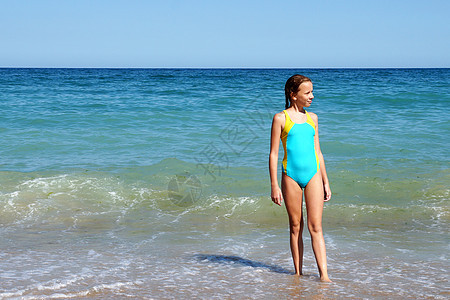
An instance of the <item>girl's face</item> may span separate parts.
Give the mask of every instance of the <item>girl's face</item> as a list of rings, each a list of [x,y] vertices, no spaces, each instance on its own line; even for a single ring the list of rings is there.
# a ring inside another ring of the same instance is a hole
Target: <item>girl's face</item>
[[[308,81],[307,82],[303,82],[299,87],[299,89],[297,93],[293,93],[291,97],[292,100],[297,102],[298,105],[304,107],[309,107],[311,104],[314,97],[313,92],[313,86],[312,82]]]

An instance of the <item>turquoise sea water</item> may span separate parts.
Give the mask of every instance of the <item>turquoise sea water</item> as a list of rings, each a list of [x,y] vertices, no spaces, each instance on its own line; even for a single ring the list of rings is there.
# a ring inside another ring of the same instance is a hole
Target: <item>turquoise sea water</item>
[[[296,297],[377,298],[446,298],[450,296],[448,252],[449,244],[450,69],[335,69],[327,70],[261,69],[0,69],[0,298],[10,299],[135,297],[140,298],[291,298]],[[321,145],[334,197],[324,208],[324,226],[331,285],[319,283],[308,234],[304,232],[306,276],[299,278],[289,275],[293,270],[288,241],[287,217],[284,209],[271,204],[267,163],[272,115],[284,109],[283,83],[294,73],[305,74],[314,81],[315,98],[309,110],[318,114]]]

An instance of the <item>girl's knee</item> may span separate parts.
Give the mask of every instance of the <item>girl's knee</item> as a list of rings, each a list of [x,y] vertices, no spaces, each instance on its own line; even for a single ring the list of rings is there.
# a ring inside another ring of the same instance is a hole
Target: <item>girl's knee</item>
[[[308,225],[308,229],[311,235],[316,234],[322,234],[322,224],[320,223],[309,222]]]
[[[302,232],[303,230],[303,220],[300,221],[290,222],[290,232],[294,234],[298,234]]]

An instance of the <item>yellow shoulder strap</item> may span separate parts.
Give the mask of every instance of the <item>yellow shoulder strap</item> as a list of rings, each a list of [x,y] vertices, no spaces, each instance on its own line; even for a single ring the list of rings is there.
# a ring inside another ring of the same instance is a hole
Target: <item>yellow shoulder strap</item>
[[[294,123],[290,118],[286,110],[283,110],[283,111],[285,115],[285,125],[282,134],[282,139],[287,137],[287,135],[292,127],[293,127]]]
[[[306,112],[307,120],[306,122],[311,125],[315,130],[316,128],[315,124],[311,117],[307,111],[304,112]]]

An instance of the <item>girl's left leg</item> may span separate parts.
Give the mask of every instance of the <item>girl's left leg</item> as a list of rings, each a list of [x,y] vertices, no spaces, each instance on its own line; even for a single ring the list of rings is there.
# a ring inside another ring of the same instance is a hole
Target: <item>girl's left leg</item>
[[[313,250],[319,270],[321,280],[327,282],[331,282],[328,276],[327,269],[326,251],[322,228],[322,217],[324,202],[324,192],[322,178],[319,170],[306,186],[304,191],[307,214],[307,221],[308,227],[311,237]]]

